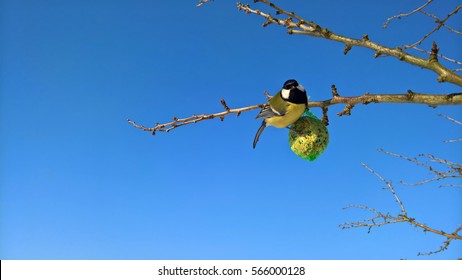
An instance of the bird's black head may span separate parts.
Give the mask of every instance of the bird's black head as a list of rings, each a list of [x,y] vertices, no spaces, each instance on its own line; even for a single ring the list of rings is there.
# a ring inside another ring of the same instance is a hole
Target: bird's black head
[[[281,95],[283,99],[289,102],[297,104],[307,104],[308,102],[306,91],[303,86],[300,85],[296,80],[292,79],[290,79],[285,82],[281,91]]]
[[[291,80],[288,80],[284,83],[283,88],[289,90],[293,88],[298,86],[299,85],[297,81],[293,79],[289,79]]]

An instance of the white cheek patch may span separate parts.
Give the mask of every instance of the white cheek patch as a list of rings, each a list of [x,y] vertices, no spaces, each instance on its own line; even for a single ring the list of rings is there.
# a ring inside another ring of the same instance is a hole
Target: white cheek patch
[[[287,100],[289,98],[290,94],[290,90],[284,89],[281,90],[281,95],[283,99]]]

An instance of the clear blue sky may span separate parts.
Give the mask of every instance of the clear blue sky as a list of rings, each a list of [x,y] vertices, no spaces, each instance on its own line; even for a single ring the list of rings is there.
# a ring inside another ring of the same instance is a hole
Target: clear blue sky
[[[430,107],[422,105],[373,104],[357,106],[349,117],[336,117],[343,105],[330,107],[330,143],[324,154],[314,162],[304,161],[293,154],[288,145],[286,129],[269,128],[264,132],[256,149],[252,149],[253,137],[260,124],[254,111],[220,121],[214,120],[179,128],[167,134],[149,135],[126,124],[128,118],[146,126],[180,117],[221,111],[220,99],[225,98],[230,108],[264,103],[263,91],[276,92],[288,78],[294,78],[304,85],[312,100],[330,99],[330,85],[336,84],[341,95],[359,95],[365,93],[402,93],[410,89],[416,92],[445,93],[461,91],[459,87],[436,82],[435,73],[388,58],[374,59],[371,51],[354,47],[347,56],[343,55],[343,45],[314,38],[287,35],[283,28],[272,26],[261,28],[264,19],[237,11],[235,1],[217,0],[200,8],[194,7],[198,1],[108,0],[1,0],[0,5],[0,259],[384,259],[417,258],[416,253],[438,249],[444,239],[404,224],[375,228],[368,234],[366,228],[341,230],[339,224],[369,217],[368,212],[341,209],[350,204],[365,204],[391,214],[399,214],[399,208],[380,181],[359,164],[364,162],[395,183],[397,191],[411,216],[438,229],[453,231],[462,220],[462,190],[431,185],[411,188],[398,185],[399,180],[414,182],[432,176],[426,170],[376,151],[380,148],[410,156],[427,153],[458,162],[462,161],[462,143],[446,143],[442,141],[461,137],[462,127],[436,115],[441,113],[462,120],[461,107]],[[338,33],[359,38],[367,32],[371,40],[391,46],[417,41],[434,26],[433,21],[421,15],[392,22],[387,30],[381,27],[387,18],[401,11],[410,11],[425,1],[314,1],[278,1],[280,5]],[[424,45],[437,41],[442,53],[460,59],[461,40],[443,30]],[[437,259],[461,258],[462,242],[454,242],[447,251],[430,257]],[[443,16],[452,9],[453,1],[436,1],[431,7]],[[451,20],[452,27],[462,29],[461,20]]]

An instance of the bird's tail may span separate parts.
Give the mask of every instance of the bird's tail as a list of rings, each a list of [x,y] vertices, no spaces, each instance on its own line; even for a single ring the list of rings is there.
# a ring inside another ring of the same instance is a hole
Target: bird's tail
[[[253,148],[255,149],[257,143],[261,134],[264,130],[266,127],[266,123],[264,119],[256,134],[253,142]]]

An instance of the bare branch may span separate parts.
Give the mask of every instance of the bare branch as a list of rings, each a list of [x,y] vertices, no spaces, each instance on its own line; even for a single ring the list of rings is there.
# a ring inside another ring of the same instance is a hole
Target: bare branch
[[[426,34],[419,40],[413,44],[404,46],[405,49],[413,48],[414,47],[421,44],[425,40],[431,35],[440,29],[441,27],[446,26],[445,23],[448,19],[459,11],[462,7],[462,5],[458,6],[443,19],[440,20],[440,19],[433,15],[421,10],[419,11],[430,17],[434,18],[437,25],[435,28]],[[452,29],[453,28],[449,29],[452,30]]]
[[[133,125],[136,128],[146,131],[150,131],[154,135],[156,131],[164,132],[168,132],[178,127],[199,122],[205,120],[213,119],[218,117],[223,121],[225,117],[230,114],[234,114],[238,116],[243,112],[260,108],[262,108],[267,105],[262,104],[250,106],[234,109],[230,109],[226,104],[225,100],[222,98],[221,103],[225,109],[225,111],[217,113],[211,114],[192,115],[191,117],[181,118],[173,117],[173,120],[174,121],[162,124],[157,123],[155,127],[147,127],[137,124],[133,121],[127,120],[129,124]]]
[[[432,18],[435,22],[436,23],[441,24],[451,32],[456,33],[454,34],[462,35],[462,32],[458,30],[456,30],[445,24],[445,23],[449,18],[455,14],[460,10],[462,6],[456,6],[456,8],[446,16],[446,18],[442,20],[433,14],[427,12],[423,10],[419,11],[422,13],[427,16]]]
[[[450,117],[446,115],[442,114],[438,114],[438,116],[444,117],[449,120],[459,125],[462,125],[462,122],[461,122]]]
[[[264,91],[264,94],[268,101],[273,97],[266,91]]]
[[[364,205],[357,205],[353,204],[343,208],[342,210],[350,209],[351,208],[355,208],[365,210],[371,212],[376,216],[360,221],[352,222],[348,222],[338,225],[343,229],[347,229],[363,227],[368,227],[368,234],[373,227],[380,227],[384,225],[393,224],[395,223],[406,222],[401,216],[393,216],[388,213],[384,214],[374,208]]]
[[[444,117],[449,120],[459,125],[462,125],[462,122],[461,122],[450,117],[443,114],[439,114],[438,116],[440,116]],[[462,141],[462,138],[458,138],[458,139],[445,140],[444,142],[449,143],[459,142]]]
[[[427,16],[432,18],[435,22],[436,23],[441,24],[442,20],[441,21],[438,17],[423,10],[420,11],[420,12]],[[444,26],[446,28],[451,32],[460,35],[462,35],[462,32],[454,29],[444,23],[441,25]],[[443,21],[446,21],[452,16],[456,13],[457,13],[460,8],[460,5],[453,10],[453,12],[449,13],[447,17],[448,18]]]
[[[458,138],[456,139],[446,140],[443,142],[447,143],[451,143],[458,142],[462,141],[462,138]]]
[[[338,113],[339,116],[350,115],[353,107],[358,104],[362,104],[366,105],[370,103],[400,103],[425,104],[434,107],[442,105],[462,105],[462,93],[442,94],[432,94],[416,93],[409,90],[407,94],[373,94],[367,93],[361,96],[345,97],[339,95],[334,84],[332,87],[332,98],[324,101],[313,101],[308,103],[309,108],[319,107],[325,109],[323,120],[328,122],[327,115],[327,107],[337,104],[346,104],[345,109]],[[181,119],[174,117],[172,122],[161,124],[157,123],[154,127],[146,127],[135,123],[134,121],[128,120],[128,123],[139,129],[150,132],[154,135],[156,131],[164,132],[168,132],[178,127],[199,122],[205,120],[213,119],[219,117],[222,121],[228,114],[235,114],[238,116],[243,112],[260,109],[268,105],[266,104],[261,104],[239,108],[230,109],[226,104],[224,100],[220,101],[226,110],[218,113],[195,115]],[[264,93],[267,98],[270,96],[267,92]]]
[[[459,226],[454,232],[450,233],[431,227],[418,221],[414,218],[409,217],[402,200],[398,196],[391,181],[385,179],[379,174],[365,164],[361,163],[364,167],[378,178],[386,185],[388,190],[392,193],[395,200],[400,207],[400,214],[396,215],[391,215],[388,213],[384,214],[376,209],[365,205],[350,205],[344,208],[345,209],[355,208],[365,210],[374,214],[374,216],[361,221],[344,223],[339,225],[342,229],[346,229],[364,227],[368,227],[368,234],[373,227],[380,227],[380,226],[405,222],[422,229],[425,232],[430,232],[447,238],[439,249],[431,252],[424,253],[420,253],[417,255],[425,255],[434,254],[446,250],[453,240],[462,240],[462,236],[458,232],[462,230],[462,226]]]
[[[408,13],[401,13],[401,12],[397,15],[391,17],[387,19],[388,20],[384,23],[383,28],[387,28],[387,27],[392,20],[396,19],[400,19],[403,17],[407,17],[420,11],[421,11],[430,4],[433,0],[427,0],[427,2],[423,5],[419,7]]]
[[[196,7],[199,7],[205,4],[205,3],[213,1],[214,0],[200,0],[198,4],[197,3]]]
[[[419,40],[411,45],[406,45],[402,47],[405,49],[414,49],[420,52],[430,54],[431,52],[421,49],[417,47],[419,45],[426,39],[431,35],[436,32],[442,27],[444,27],[449,30],[449,31],[458,35],[462,35],[462,32],[451,27],[446,24],[447,20],[459,11],[462,6],[458,6],[452,11],[443,19],[438,18],[437,16],[428,12],[424,10],[433,0],[428,0],[423,5],[415,9],[408,13],[400,13],[387,19],[383,26],[385,29],[393,19],[400,19],[403,17],[407,17],[417,13],[421,13],[428,17],[432,18],[437,25],[434,29],[427,33]],[[460,65],[462,65],[460,61],[450,58],[440,54],[438,54],[438,57],[453,63]],[[462,69],[456,69],[453,71],[461,71]]]
[[[455,64],[460,65],[462,66],[462,62],[456,60],[445,56],[439,53],[437,55],[438,57]],[[430,51],[425,50],[417,47],[418,46],[413,46],[412,49],[426,54],[431,55],[432,52]],[[458,69],[454,69],[453,71],[455,72],[462,71],[462,68]]]
[[[450,31],[456,34],[461,35],[462,35],[462,31],[456,30],[446,25],[443,26],[445,27]]]
[[[395,200],[399,205],[401,209],[402,216],[405,217],[407,216],[407,213],[404,206],[402,202],[397,195],[395,191],[391,181],[388,181],[384,179],[381,175],[377,173],[368,166],[365,164],[361,162],[361,165],[364,167],[376,176],[383,182],[387,185],[387,187],[393,195],[395,199]]]
[[[423,180],[416,183],[408,183],[400,181],[401,184],[408,186],[415,186],[422,185],[428,183],[450,178],[462,178],[462,164],[461,164],[436,157],[430,154],[427,155],[423,154],[418,155],[418,158],[417,157],[412,158],[391,152],[386,151],[380,148],[378,151],[395,157],[400,158],[413,163],[426,169],[431,173],[435,175],[435,177],[428,179]],[[420,158],[428,159],[430,162],[424,162],[417,159]],[[441,170],[437,167],[442,166],[446,170]],[[431,165],[430,163],[434,163],[439,164],[438,166]]]
[[[449,82],[457,85],[462,86],[462,76],[457,74],[453,71],[441,65],[438,61],[422,58],[412,55],[400,48],[390,48],[371,41],[367,35],[361,39],[357,39],[340,35],[313,22],[304,19],[293,12],[288,12],[280,8],[267,0],[258,0],[254,2],[260,2],[268,6],[276,11],[276,15],[284,15],[285,17],[279,18],[258,10],[250,8],[251,5],[239,3],[237,5],[238,9],[243,11],[247,14],[254,14],[263,17],[266,21],[263,25],[264,27],[273,24],[281,25],[287,29],[289,34],[294,34],[322,38],[339,42],[347,46],[344,51],[345,54],[354,46],[364,47],[375,51],[374,57],[384,56],[391,56],[410,64],[433,71],[438,75],[438,82]],[[451,13],[455,14],[458,10]],[[444,22],[448,17],[442,20]]]
[[[448,237],[443,243],[438,250],[427,252],[422,253],[420,252],[419,251],[418,256],[431,255],[441,252],[447,249],[453,239],[452,239]],[[455,232],[455,233],[459,232],[462,228],[462,226],[460,226]]]

